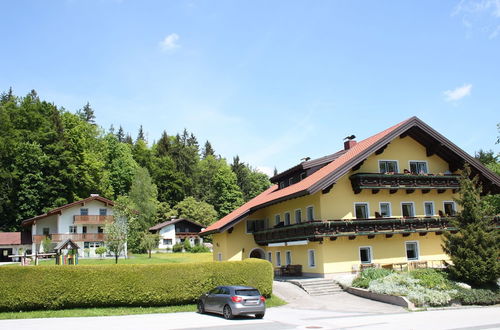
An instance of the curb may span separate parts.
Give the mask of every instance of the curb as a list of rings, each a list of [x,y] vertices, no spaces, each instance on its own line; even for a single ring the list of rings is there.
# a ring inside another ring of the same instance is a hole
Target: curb
[[[349,287],[344,289],[349,293],[365,298],[395,305],[400,306],[406,308],[410,310],[418,310],[413,303],[409,301],[406,297],[382,294],[371,292],[365,289],[359,288]]]

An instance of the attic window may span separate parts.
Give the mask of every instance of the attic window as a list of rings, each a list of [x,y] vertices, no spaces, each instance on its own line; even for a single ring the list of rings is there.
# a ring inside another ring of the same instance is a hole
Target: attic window
[[[280,181],[279,185],[279,189],[283,189],[285,186],[285,181]]]
[[[306,172],[302,172],[300,175],[300,180],[302,180],[306,178]]]
[[[252,233],[258,231],[264,230],[265,228],[265,220],[247,220],[246,223],[247,226],[246,231],[248,233]]]
[[[290,177],[288,181],[288,185],[292,185],[294,182],[293,181],[293,177]]]

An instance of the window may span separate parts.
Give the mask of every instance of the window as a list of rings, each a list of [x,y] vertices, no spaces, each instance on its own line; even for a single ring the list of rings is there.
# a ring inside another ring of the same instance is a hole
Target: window
[[[98,226],[97,228],[97,232],[100,233],[104,233],[104,228],[102,226]]]
[[[82,226],[82,233],[85,234],[87,233],[87,226]]]
[[[48,228],[43,228],[42,231],[43,235],[48,236],[50,233],[50,229]]]
[[[281,253],[282,252],[278,251],[276,253],[276,264],[277,266],[281,266]]]
[[[387,173],[389,172],[398,173],[398,166],[397,161],[393,160],[379,160],[379,167],[380,173]]]
[[[90,248],[90,242],[84,242],[84,248]]]
[[[252,233],[258,231],[264,230],[265,228],[265,220],[247,220],[246,223],[247,224],[246,233]]]
[[[369,217],[369,214],[368,203],[355,203],[355,217],[358,219],[365,219]]]
[[[278,214],[276,215],[275,216],[275,224],[278,225],[281,221],[280,215]]]
[[[433,216],[435,214],[434,211],[434,203],[432,202],[424,202],[424,208],[425,216]]]
[[[286,251],[285,255],[286,259],[286,265],[291,265],[292,263],[292,258],[291,251]]]
[[[288,212],[287,211],[284,215],[284,219],[285,225],[289,225],[291,224],[290,217],[290,213]]]
[[[306,172],[302,172],[300,175],[300,180],[301,180],[305,179],[307,175],[306,176]]]
[[[108,215],[107,214],[107,209],[105,208],[100,208],[99,211],[99,215],[104,216]]]
[[[292,185],[294,183],[293,180],[294,182],[293,177],[291,177],[290,179],[289,177],[288,184],[288,185]]]
[[[420,174],[424,174],[428,173],[427,162],[423,161],[410,161],[410,171],[411,173]]]
[[[456,213],[455,204],[452,200],[451,202],[444,202],[444,207],[445,215],[448,216],[454,216]]]
[[[407,242],[405,243],[406,247],[406,251],[407,259],[410,260],[417,260],[419,259],[419,255],[418,242]]]
[[[80,215],[84,215],[84,216],[88,215],[88,208],[81,208],[80,211]]]
[[[172,239],[163,239],[163,245],[172,245]]]
[[[360,247],[359,250],[360,260],[362,264],[369,264],[372,262],[372,258],[371,247]]]
[[[75,226],[69,226],[69,233],[74,234],[78,233],[77,232],[77,227]]]
[[[313,221],[314,219],[314,207],[312,206],[310,206],[306,208],[307,217],[307,221]]]
[[[390,203],[386,202],[382,202],[378,205],[380,205],[380,213],[381,217],[391,217],[391,207]]]
[[[308,263],[310,268],[314,268],[316,266],[315,261],[315,250],[308,250]]]
[[[301,216],[302,218],[301,211],[300,209],[297,210],[295,210],[295,221],[296,223],[300,223],[302,221]]]
[[[283,189],[285,186],[285,182],[284,181],[280,181],[279,186],[280,189]]]
[[[218,261],[222,261],[222,254],[220,251],[217,255],[217,259]]]
[[[272,262],[272,252],[268,252],[268,260],[271,264]]]
[[[402,204],[401,202],[402,208],[402,216],[405,217],[415,217],[414,206],[412,202],[403,202]]]

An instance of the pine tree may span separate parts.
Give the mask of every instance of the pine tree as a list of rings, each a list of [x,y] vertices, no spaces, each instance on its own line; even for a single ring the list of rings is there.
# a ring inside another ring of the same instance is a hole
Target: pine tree
[[[125,134],[123,129],[121,125],[120,125],[119,129],[116,135],[117,138],[119,142],[124,142],[125,140]]]
[[[449,270],[452,276],[459,280],[470,284],[479,287],[495,283],[500,275],[500,264],[498,260],[499,256],[500,240],[498,230],[492,227],[492,217],[486,217],[487,208],[480,197],[481,189],[479,185],[477,176],[470,180],[471,172],[470,167],[466,163],[460,182],[460,189],[459,198],[455,200],[461,206],[461,210],[458,214],[455,220],[451,221],[452,226],[458,229],[456,233],[445,232],[445,236],[443,248],[445,252],[449,255],[453,264],[449,266]]]
[[[91,107],[89,102],[87,102],[85,106],[80,110],[77,113],[82,119],[89,123],[94,124],[95,124],[95,116],[94,111]]]
[[[140,127],[136,141],[136,142],[140,140],[147,142],[146,141],[145,136],[143,131],[143,127],[141,124]]]
[[[212,146],[210,142],[207,140],[205,143],[203,150],[202,157],[204,159],[208,156],[210,155],[215,157],[215,151]]]

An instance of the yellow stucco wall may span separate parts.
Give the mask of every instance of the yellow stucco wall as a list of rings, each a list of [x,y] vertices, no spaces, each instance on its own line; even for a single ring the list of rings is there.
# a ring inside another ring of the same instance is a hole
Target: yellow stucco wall
[[[267,207],[252,214],[234,226],[232,233],[226,232],[214,235],[214,260],[217,260],[220,252],[222,260],[241,260],[249,257],[252,249],[260,248],[268,258],[268,252],[272,252],[272,263],[276,266],[276,252],[281,251],[281,264],[285,265],[286,251],[291,251],[293,264],[301,264],[305,273],[327,274],[351,271],[360,264],[359,248],[365,246],[371,247],[372,255],[372,262],[380,264],[407,262],[405,241],[417,241],[419,246],[419,260],[446,260],[447,258],[441,247],[442,241],[441,236],[431,233],[424,236],[413,234],[407,237],[397,234],[388,239],[385,235],[376,235],[372,240],[365,236],[358,236],[353,241],[343,236],[334,241],[326,239],[322,242],[310,242],[306,245],[273,247],[259,247],[255,242],[252,234],[246,233],[246,220],[267,219],[269,226],[275,225],[275,215],[280,214],[280,220],[284,222],[284,212],[290,212],[292,225],[295,223],[295,209],[301,209],[303,222],[306,217],[306,207],[314,206],[315,219],[321,220],[342,219],[351,219],[355,217],[355,202],[368,203],[370,217],[375,217],[375,211],[380,212],[379,202],[389,202],[391,206],[391,217],[402,217],[401,202],[413,202],[416,216],[424,216],[424,202],[432,201],[434,205],[434,212],[437,216],[439,210],[444,211],[444,202],[453,201],[454,196],[450,189],[440,194],[434,189],[424,195],[419,189],[409,195],[403,188],[392,194],[383,190],[374,195],[371,190],[364,190],[358,194],[353,193],[349,176],[355,173],[379,173],[378,160],[398,160],[399,172],[410,168],[409,160],[426,161],[429,173],[443,173],[448,171],[448,163],[437,156],[427,157],[425,148],[410,137],[394,139],[381,154],[368,157],[357,172],[352,171],[341,178],[327,194],[319,193],[297,198]],[[315,267],[309,267],[309,250],[314,250],[316,262]]]

